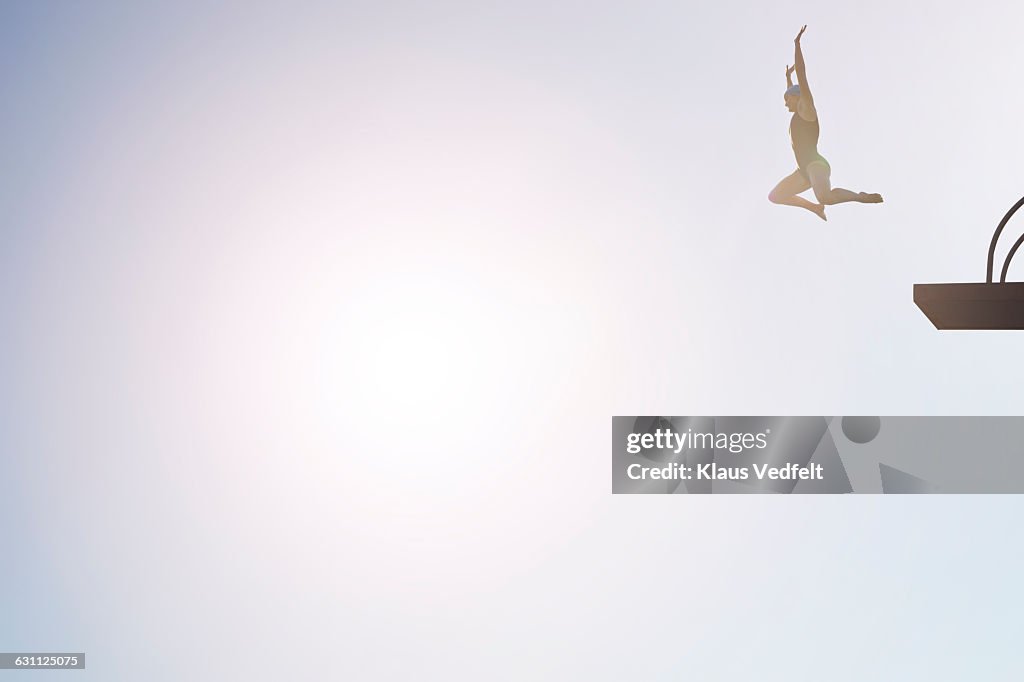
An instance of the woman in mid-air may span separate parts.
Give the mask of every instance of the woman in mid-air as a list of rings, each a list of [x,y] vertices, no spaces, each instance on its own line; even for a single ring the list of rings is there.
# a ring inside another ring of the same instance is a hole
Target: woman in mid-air
[[[883,201],[881,195],[876,193],[857,192],[831,186],[831,167],[818,151],[819,123],[811,91],[808,85],[800,40],[807,26],[803,26],[795,39],[795,64],[786,68],[787,89],[784,96],[786,108],[793,113],[790,125],[790,137],[798,166],[797,170],[779,182],[769,195],[769,200],[774,203],[795,206],[807,209],[826,221],[825,206],[846,202],[879,203]],[[811,188],[819,203],[814,203],[797,195]],[[797,77],[797,85],[792,84],[792,73],[795,69]]]

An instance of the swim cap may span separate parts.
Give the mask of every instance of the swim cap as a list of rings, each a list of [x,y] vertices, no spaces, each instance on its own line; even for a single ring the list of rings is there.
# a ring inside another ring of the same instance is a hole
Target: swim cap
[[[799,84],[795,84],[790,87],[785,91],[785,95],[788,96],[792,95],[797,97],[801,96],[801,89]]]

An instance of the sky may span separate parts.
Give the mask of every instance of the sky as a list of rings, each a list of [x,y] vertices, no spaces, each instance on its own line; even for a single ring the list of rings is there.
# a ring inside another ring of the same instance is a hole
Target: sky
[[[1021,9],[1007,3],[775,3],[559,2],[13,3],[0,4],[0,325],[0,541],[0,650],[87,652],[85,679],[566,679],[1020,679],[1021,666],[1010,641],[1022,603],[1016,497],[713,499],[611,496],[609,469],[610,416],[618,414],[1000,415],[1024,413],[1019,336],[1007,332],[937,332],[911,302],[914,282],[982,281],[991,230],[1023,190]],[[766,201],[771,187],[794,169],[782,92],[800,25],[821,125],[820,147],[839,187],[883,193],[885,204],[832,206],[828,221]]]

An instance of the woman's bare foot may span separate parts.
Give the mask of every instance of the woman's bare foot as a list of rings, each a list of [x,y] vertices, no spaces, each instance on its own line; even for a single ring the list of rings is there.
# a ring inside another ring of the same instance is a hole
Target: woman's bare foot
[[[815,214],[824,221],[828,221],[825,212],[825,205],[816,203],[812,203],[809,208]]]
[[[859,194],[862,203],[882,203],[883,199],[881,195],[877,193],[860,192]]]

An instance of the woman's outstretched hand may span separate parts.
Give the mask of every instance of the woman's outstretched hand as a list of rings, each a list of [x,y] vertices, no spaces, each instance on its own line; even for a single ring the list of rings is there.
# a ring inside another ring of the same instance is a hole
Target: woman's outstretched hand
[[[795,69],[795,66],[786,65],[786,75],[787,79],[789,79]]]
[[[802,36],[805,31],[808,25],[804,25],[800,30],[797,36],[796,37],[794,42],[799,44]]]

